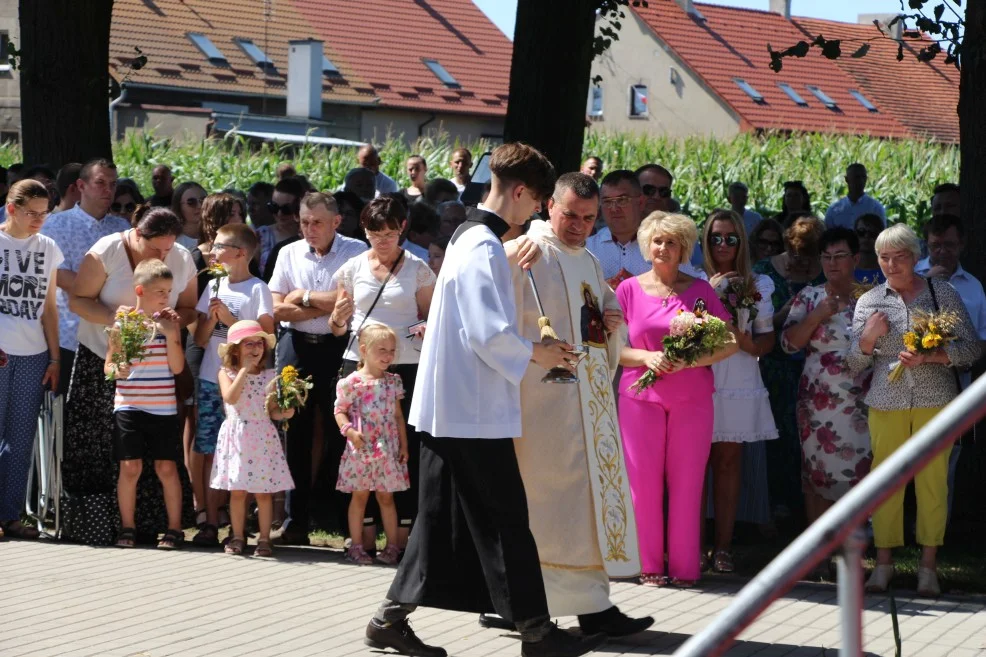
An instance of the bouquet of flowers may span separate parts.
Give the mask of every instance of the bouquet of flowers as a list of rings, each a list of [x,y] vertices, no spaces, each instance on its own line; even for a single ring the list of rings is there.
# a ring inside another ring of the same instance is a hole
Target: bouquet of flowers
[[[756,317],[758,312],[756,304],[762,300],[762,296],[758,290],[752,277],[730,280],[724,289],[719,293],[725,307],[730,313],[738,330],[744,333]]]
[[[906,351],[913,353],[929,353],[955,340],[955,328],[960,320],[959,314],[951,311],[944,311],[932,313],[918,311],[913,314],[911,329],[902,335]],[[899,362],[894,362],[890,367],[888,381],[895,382],[902,377],[906,368],[902,367]]]
[[[270,382],[267,387],[267,395],[266,399],[268,406],[275,405],[283,411],[293,408],[300,408],[304,406],[307,400],[309,393],[313,386],[312,377],[300,378],[297,370],[294,366],[288,365],[282,369],[281,373]],[[282,430],[286,431],[288,427],[288,420],[282,420],[281,425]]]
[[[132,309],[128,311],[118,311],[115,317],[115,322],[107,331],[110,335],[110,340],[119,347],[112,356],[112,361],[118,368],[134,360],[141,361],[145,358],[145,343],[152,339],[156,333],[156,324],[153,318],[147,316],[140,310]],[[115,380],[115,373],[107,374],[107,380]]]
[[[678,315],[671,320],[669,334],[663,338],[664,352],[670,359],[692,365],[700,358],[713,353],[724,345],[731,334],[726,324],[718,318],[705,312],[704,303],[700,299],[692,313],[679,310]],[[636,395],[655,383],[661,376],[649,369],[628,389]]]
[[[217,262],[212,262],[202,273],[207,273],[213,278],[212,287],[213,295],[218,294],[221,279],[229,276],[229,271],[225,264]]]

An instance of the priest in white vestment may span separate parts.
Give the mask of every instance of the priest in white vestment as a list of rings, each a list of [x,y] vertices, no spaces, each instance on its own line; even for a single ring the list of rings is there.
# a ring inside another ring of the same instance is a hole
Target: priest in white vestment
[[[522,436],[514,444],[527,496],[531,529],[537,545],[548,604],[552,617],[576,615],[585,633],[604,633],[613,638],[641,632],[653,623],[652,617],[633,619],[620,612],[610,600],[609,578],[633,578],[640,572],[635,522],[611,382],[628,333],[620,307],[598,261],[584,248],[598,211],[599,192],[595,181],[583,173],[561,175],[549,204],[550,222],[534,221],[526,235],[541,247],[542,256],[531,269],[544,310],[559,338],[573,345],[587,345],[589,353],[577,368],[578,383],[541,383],[545,370],[529,366],[521,384]],[[527,273],[513,267],[519,332],[524,339],[539,340],[539,311]]]

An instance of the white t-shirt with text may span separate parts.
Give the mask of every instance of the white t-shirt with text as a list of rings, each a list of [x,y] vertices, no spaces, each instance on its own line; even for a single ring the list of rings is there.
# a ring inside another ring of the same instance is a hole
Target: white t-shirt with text
[[[0,349],[13,356],[31,356],[47,351],[47,345],[41,321],[48,289],[55,284],[56,271],[63,261],[63,254],[52,238],[39,234],[22,239],[14,238],[4,231],[0,231]]]
[[[227,278],[220,279],[218,293],[213,292],[213,285],[211,281],[199,299],[196,309],[200,314],[208,315],[210,302],[213,296],[218,296],[237,320],[255,320],[264,315],[273,316],[273,302],[271,293],[267,285],[260,279],[253,277],[237,283],[229,283]],[[199,374],[200,379],[218,385],[218,374],[221,364],[218,349],[220,345],[226,342],[229,327],[220,321],[216,325],[205,350]]]

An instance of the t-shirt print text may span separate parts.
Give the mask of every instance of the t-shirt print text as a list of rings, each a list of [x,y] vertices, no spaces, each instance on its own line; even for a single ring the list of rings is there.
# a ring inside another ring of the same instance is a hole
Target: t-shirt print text
[[[43,306],[49,283],[48,277],[43,275],[45,271],[45,252],[17,249],[5,249],[0,252],[0,314],[33,320],[37,320]]]

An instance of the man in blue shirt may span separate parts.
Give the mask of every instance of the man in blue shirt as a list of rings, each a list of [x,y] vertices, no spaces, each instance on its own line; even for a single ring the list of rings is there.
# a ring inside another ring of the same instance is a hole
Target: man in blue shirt
[[[848,191],[847,196],[840,199],[829,207],[825,217],[826,228],[842,227],[853,230],[857,218],[865,214],[877,214],[886,226],[886,213],[882,204],[865,193],[865,188],[867,181],[867,171],[861,163],[852,163],[847,169],[845,179]]]

